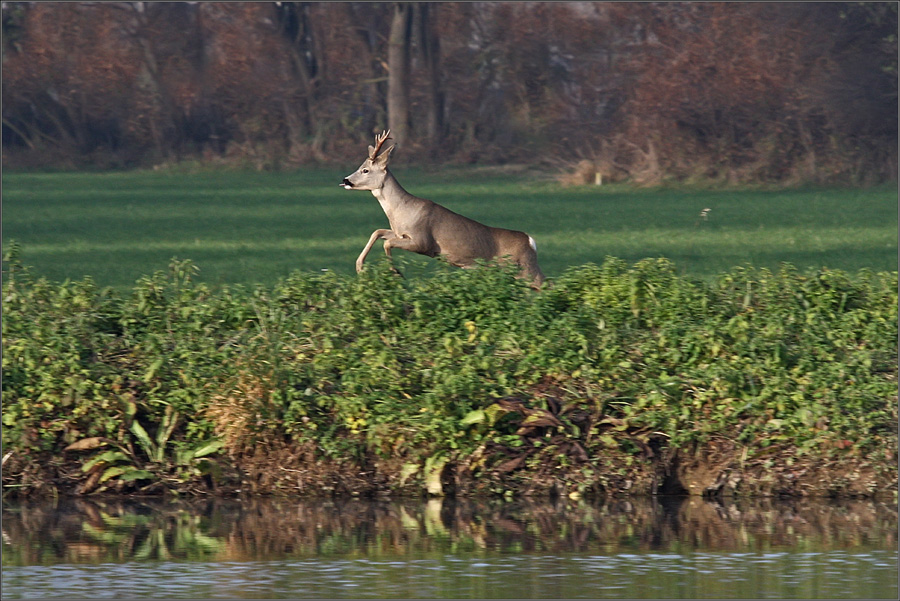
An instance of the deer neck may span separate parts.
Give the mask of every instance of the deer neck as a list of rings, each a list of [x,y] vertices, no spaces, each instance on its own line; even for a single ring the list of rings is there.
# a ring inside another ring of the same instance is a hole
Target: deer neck
[[[378,201],[392,226],[392,229],[396,229],[395,224],[402,220],[401,217],[405,210],[408,211],[414,205],[422,202],[407,192],[399,183],[390,172],[388,172],[381,188],[373,189],[372,193]]]

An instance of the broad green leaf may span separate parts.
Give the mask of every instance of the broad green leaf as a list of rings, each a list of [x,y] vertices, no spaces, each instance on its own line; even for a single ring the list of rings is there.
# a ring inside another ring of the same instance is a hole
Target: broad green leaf
[[[164,358],[158,358],[153,362],[145,373],[142,379],[145,383],[149,383],[153,378],[160,367],[164,364],[165,360]]]
[[[137,405],[134,401],[128,400],[124,402],[125,406],[125,412],[127,417],[133,418],[137,411]]]
[[[128,457],[120,451],[107,451],[92,458],[82,466],[82,471],[85,472],[89,471],[95,466],[101,463],[106,463],[111,464],[120,461],[128,461]]]
[[[488,424],[492,426],[504,415],[510,412],[497,404],[493,404],[485,408],[484,412],[488,419]]]
[[[432,495],[439,496],[443,494],[443,490],[441,480],[441,474],[445,465],[448,460],[441,452],[426,459],[425,466],[425,480],[427,492]]]
[[[486,421],[486,414],[484,410],[480,409],[477,409],[470,412],[460,420],[461,425],[469,425]]]
[[[400,480],[399,485],[403,486],[408,478],[418,472],[420,467],[418,464],[410,463],[406,463],[401,466]]]
[[[142,447],[143,447],[149,458],[154,459],[155,453],[154,454],[155,446],[146,431],[136,419],[132,423],[129,429],[137,438]]]
[[[105,470],[101,476],[98,482],[102,483],[116,476],[118,476],[125,472],[125,468],[120,466],[114,466]]]
[[[160,462],[163,458],[163,454],[165,445],[175,428],[180,417],[178,412],[174,411],[171,405],[166,406],[164,417],[157,432],[157,444],[156,451],[157,455],[156,460]]]
[[[119,479],[126,482],[131,481],[143,479],[151,479],[155,476],[151,472],[141,469],[129,469],[123,473]]]
[[[220,440],[214,440],[194,450],[193,455],[194,458],[198,458],[206,456],[216,452],[225,446],[224,441]]]
[[[609,447],[616,447],[618,444],[615,438],[608,434],[604,434],[597,437],[599,440]]]

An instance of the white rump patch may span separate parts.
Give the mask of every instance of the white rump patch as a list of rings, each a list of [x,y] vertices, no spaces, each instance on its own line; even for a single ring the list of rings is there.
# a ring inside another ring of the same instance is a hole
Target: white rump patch
[[[529,235],[528,237],[529,243],[532,249],[536,252],[537,252],[537,246],[535,240]]]

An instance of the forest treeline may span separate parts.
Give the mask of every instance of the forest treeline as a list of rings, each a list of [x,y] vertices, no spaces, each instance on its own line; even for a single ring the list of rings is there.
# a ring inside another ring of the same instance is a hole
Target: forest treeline
[[[268,169],[311,163],[358,160],[360,146],[387,125],[402,148],[399,160],[543,164],[557,167],[573,181],[593,181],[595,175],[644,183],[673,179],[866,183],[897,178],[897,3],[846,3],[456,3],[270,2],[266,3],[8,2],[2,3],[2,138],[5,167],[129,167],[189,160]]]

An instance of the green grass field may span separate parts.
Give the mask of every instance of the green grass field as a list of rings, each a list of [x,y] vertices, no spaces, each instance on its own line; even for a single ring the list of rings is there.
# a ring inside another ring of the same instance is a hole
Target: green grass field
[[[22,246],[21,261],[52,281],[92,276],[99,285],[127,289],[141,276],[166,268],[171,258],[192,259],[201,269],[199,280],[212,284],[271,284],[294,270],[352,273],[355,259],[373,230],[387,226],[387,220],[371,193],[347,191],[337,185],[356,165],[342,169],[319,168],[286,173],[141,171],[100,173],[6,173],[3,177],[3,248],[14,240]],[[557,276],[570,265],[601,263],[608,254],[631,262],[648,257],[669,257],[681,273],[704,278],[745,263],[774,268],[784,261],[805,268],[898,270],[898,192],[895,184],[863,189],[813,188],[791,189],[636,189],[621,185],[562,187],[545,179],[526,178],[509,170],[454,168],[430,171],[399,166],[394,173],[407,190],[490,225],[528,231],[538,242],[540,264],[549,277]],[[430,260],[399,251],[408,274],[429,271]],[[367,260],[383,257],[379,245]],[[707,220],[699,218],[703,209],[710,209]]]

